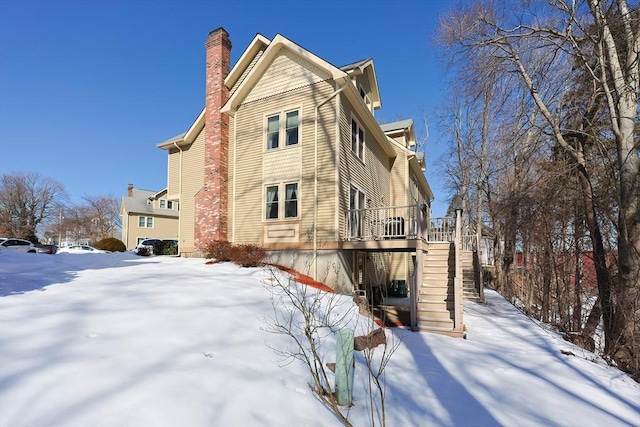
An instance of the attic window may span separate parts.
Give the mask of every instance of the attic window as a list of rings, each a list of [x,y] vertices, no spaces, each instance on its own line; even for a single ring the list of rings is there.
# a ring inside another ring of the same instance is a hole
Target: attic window
[[[359,86],[359,93],[363,101],[370,111],[374,111],[372,109],[372,104],[370,99],[367,93],[362,86]]]

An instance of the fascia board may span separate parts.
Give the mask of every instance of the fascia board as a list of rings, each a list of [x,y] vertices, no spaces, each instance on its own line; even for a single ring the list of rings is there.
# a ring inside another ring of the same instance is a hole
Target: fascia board
[[[245,50],[228,75],[225,79],[224,83],[228,88],[232,88],[252,61],[255,56],[263,47],[268,46],[271,42],[269,39],[258,33],[249,45]]]
[[[192,125],[190,127],[183,137],[182,139],[175,139],[167,141],[157,144],[158,148],[166,150],[173,148],[177,145],[179,147],[189,144],[195,141],[196,138],[200,132],[204,128],[205,122],[205,109],[203,109]]]
[[[374,66],[373,61],[369,61],[365,67],[367,71],[367,76],[370,82],[372,97],[372,102],[374,109],[381,109],[382,107],[380,94],[376,75]]]
[[[155,200],[156,199],[162,195],[162,194],[167,192],[168,188],[166,187],[156,193],[152,196]]]

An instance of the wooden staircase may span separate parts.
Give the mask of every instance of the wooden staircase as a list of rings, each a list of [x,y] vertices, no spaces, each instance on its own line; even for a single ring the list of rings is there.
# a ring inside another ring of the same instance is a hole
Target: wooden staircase
[[[469,301],[482,302],[483,300],[478,291],[479,277],[479,273],[474,263],[474,252],[468,251],[461,251],[461,258],[463,273],[463,297],[465,301]]]
[[[464,336],[464,326],[455,324],[455,262],[454,243],[445,242],[441,243],[429,243],[427,251],[423,252],[422,273],[422,281],[418,284],[417,295],[416,322],[415,330],[433,332],[454,336]]]

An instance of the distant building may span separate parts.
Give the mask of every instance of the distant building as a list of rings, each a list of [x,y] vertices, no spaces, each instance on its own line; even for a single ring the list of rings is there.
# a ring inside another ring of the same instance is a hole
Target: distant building
[[[134,249],[139,242],[147,238],[178,239],[178,232],[179,202],[166,199],[167,192],[166,188],[158,192],[137,189],[129,183],[126,197],[123,197],[120,210],[122,218],[122,240],[128,249]]]

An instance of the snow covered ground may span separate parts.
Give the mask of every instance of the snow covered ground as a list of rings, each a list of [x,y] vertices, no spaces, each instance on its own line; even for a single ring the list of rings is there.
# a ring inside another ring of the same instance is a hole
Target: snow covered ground
[[[105,426],[338,426],[340,421],[314,397],[306,384],[312,379],[300,363],[285,364],[272,348],[292,349],[289,337],[269,333],[269,318],[274,312],[269,289],[270,271],[257,268],[244,269],[228,263],[205,266],[204,260],[163,257],[138,257],[132,254],[56,255],[13,254],[0,251],[0,427]],[[386,329],[388,341],[400,343],[385,371],[387,426],[640,426],[640,386],[620,371],[608,367],[598,357],[575,346],[522,315],[495,292],[486,291],[487,304],[465,303],[466,340],[410,331],[402,328]],[[349,420],[356,426],[371,426],[362,355],[357,352],[353,407],[349,411]],[[322,343],[328,361],[335,350],[335,336],[329,334]],[[356,312],[349,297],[340,297],[338,310],[347,314]],[[369,323],[355,314],[349,316],[351,326],[364,329]]]

